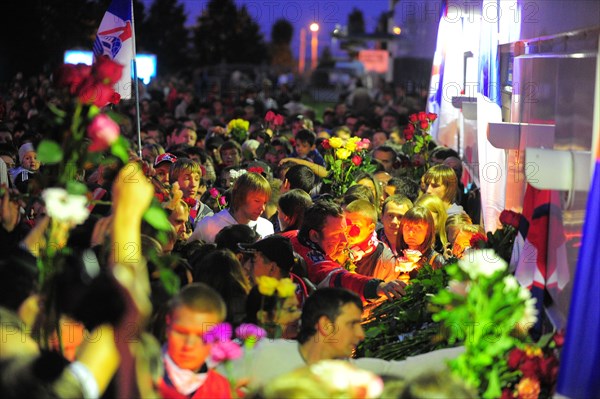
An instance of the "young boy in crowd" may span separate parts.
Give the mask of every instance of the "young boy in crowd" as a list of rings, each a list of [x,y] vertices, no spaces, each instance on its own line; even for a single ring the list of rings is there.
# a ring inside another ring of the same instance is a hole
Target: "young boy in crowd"
[[[291,156],[292,158],[298,158],[311,161],[321,166],[325,166],[325,162],[323,158],[320,153],[316,149],[316,137],[315,133],[309,130],[303,129],[298,132],[295,137],[295,149]]]
[[[19,160],[20,166],[16,168],[11,171],[11,178],[15,183],[20,182],[24,182],[30,179],[30,174],[38,171],[41,165],[39,160],[37,160],[37,153],[32,143],[29,142],[22,144],[18,151]]]
[[[199,221],[205,217],[213,214],[212,210],[206,205],[197,199],[200,181],[202,175],[200,167],[198,163],[187,158],[180,158],[171,166],[169,174],[169,180],[172,186],[176,181],[183,194],[183,200],[187,203],[190,208],[189,218],[193,229]]]

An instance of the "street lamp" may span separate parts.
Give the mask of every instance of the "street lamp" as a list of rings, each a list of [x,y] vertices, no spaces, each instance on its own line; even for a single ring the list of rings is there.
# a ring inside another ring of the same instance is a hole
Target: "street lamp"
[[[316,23],[312,23],[309,27],[310,31],[312,32],[311,37],[311,68],[312,70],[316,69],[317,65],[318,57],[318,35],[319,25]]]

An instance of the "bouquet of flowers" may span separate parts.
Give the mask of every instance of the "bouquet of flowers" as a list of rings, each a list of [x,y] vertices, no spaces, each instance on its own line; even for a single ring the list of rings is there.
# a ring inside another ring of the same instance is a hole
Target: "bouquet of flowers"
[[[432,321],[432,313],[429,308],[429,302],[432,295],[445,288],[447,283],[447,275],[443,269],[433,270],[430,265],[426,264],[418,271],[416,276],[406,288],[406,295],[394,301],[377,302],[369,311],[367,318],[363,325],[365,330],[365,340],[357,346],[356,357],[374,357],[389,360],[401,360],[407,357],[425,353],[448,346],[447,342],[440,333],[440,324]]]
[[[412,171],[412,177],[419,181],[424,172],[428,169],[428,147],[432,138],[430,132],[432,123],[437,119],[437,114],[433,113],[420,112],[409,115],[409,124],[403,131],[405,142],[402,147],[402,152],[409,158],[410,164],[408,170]]]
[[[329,176],[323,179],[324,182],[331,185],[331,193],[337,197],[341,197],[351,185],[355,183],[354,174],[359,171],[364,171],[370,173],[376,171],[376,166],[371,163],[371,158],[367,151],[371,142],[367,139],[362,139],[358,137],[352,137],[346,141],[337,137],[333,137],[322,142],[322,145],[326,152],[324,158],[330,170]]]
[[[276,113],[272,111],[268,111],[266,114],[264,119],[267,125],[267,130],[269,130],[272,132],[278,132],[280,127],[284,125],[285,121],[285,120],[284,116]]]
[[[227,125],[226,129],[228,134],[235,140],[240,144],[243,144],[248,137],[248,133],[250,125],[249,122],[243,119],[232,119]]]
[[[531,297],[529,290],[520,286],[515,277],[507,273],[507,263],[491,249],[470,251],[458,263],[445,267],[450,277],[449,289],[440,291],[431,301],[440,308],[433,316],[433,321],[444,322],[450,343],[462,342],[465,347],[465,352],[457,358],[449,362],[450,369],[468,385],[479,391],[479,395],[484,398],[497,398],[501,396],[509,370],[506,353],[520,344],[525,338],[525,333],[536,321],[535,299]]]
[[[214,187],[209,190],[210,196],[216,200],[219,210],[222,210],[226,208],[228,204],[226,199],[217,188]]]

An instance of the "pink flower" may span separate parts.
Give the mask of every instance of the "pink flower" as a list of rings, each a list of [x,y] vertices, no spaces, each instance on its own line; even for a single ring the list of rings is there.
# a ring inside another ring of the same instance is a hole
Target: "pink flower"
[[[352,163],[356,166],[359,166],[362,162],[362,158],[358,155],[354,155],[351,159]]]
[[[328,150],[332,148],[331,147],[329,143],[329,141],[330,140],[327,139],[323,140],[321,144],[324,150]]]
[[[239,345],[232,341],[228,340],[223,342],[219,342],[214,345],[211,350],[211,357],[214,362],[219,363],[226,361],[234,360],[240,358],[243,354],[242,350]]]
[[[264,120],[267,122],[270,122],[274,121],[276,114],[272,111],[268,111],[265,116]]]
[[[228,323],[219,323],[210,330],[203,335],[203,339],[206,344],[209,344],[217,342],[226,342],[230,340],[232,336],[232,326]]]
[[[225,197],[223,196],[219,197],[219,201],[218,199],[220,205],[222,206],[226,206],[227,205],[227,201]]]
[[[356,149],[359,150],[366,150],[370,147],[371,143],[369,139],[365,138],[364,138],[356,144]]]
[[[102,151],[106,149],[117,140],[120,134],[120,129],[118,124],[114,122],[111,118],[104,114],[98,114],[91,122],[87,129],[87,134],[91,141],[89,148],[89,151],[96,152]]]
[[[266,331],[262,328],[254,324],[248,323],[242,323],[235,331],[236,337],[244,341],[251,339],[257,342],[258,341],[266,337]]]
[[[209,189],[209,194],[210,194],[212,198],[218,198],[220,194],[218,190],[218,189],[214,188]]]

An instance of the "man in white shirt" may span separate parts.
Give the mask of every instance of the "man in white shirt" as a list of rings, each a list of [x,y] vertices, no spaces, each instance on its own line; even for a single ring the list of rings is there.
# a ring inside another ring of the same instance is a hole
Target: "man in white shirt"
[[[244,224],[251,227],[263,238],[274,233],[274,229],[272,223],[261,216],[265,209],[271,195],[271,188],[269,182],[261,175],[253,172],[249,172],[239,177],[235,182],[232,191],[230,207],[221,211],[214,215],[201,220],[197,225],[189,240],[189,241],[200,240],[206,243],[213,243],[216,235],[220,230],[227,226],[237,224]]]

